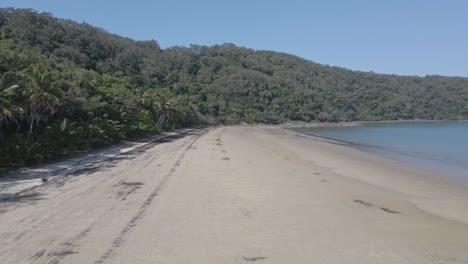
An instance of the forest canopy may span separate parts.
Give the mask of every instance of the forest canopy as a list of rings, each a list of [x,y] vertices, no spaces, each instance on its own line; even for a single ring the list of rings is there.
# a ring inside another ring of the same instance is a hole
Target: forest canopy
[[[127,138],[150,135],[166,130],[198,124],[280,123],[292,120],[305,121],[367,121],[413,119],[468,119],[468,78],[436,76],[398,76],[355,71],[319,64],[288,54],[270,51],[259,51],[228,44],[209,46],[173,47],[162,49],[155,40],[137,41],[110,33],[87,24],[56,18],[50,14],[27,9],[2,8],[0,12],[0,167],[17,166],[44,161],[101,146],[115,143]]]

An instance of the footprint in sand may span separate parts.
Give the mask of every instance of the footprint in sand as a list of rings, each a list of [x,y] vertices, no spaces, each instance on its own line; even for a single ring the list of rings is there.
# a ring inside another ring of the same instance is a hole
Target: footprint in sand
[[[253,212],[244,208],[239,208],[239,210],[243,216],[248,217],[246,218],[252,219],[253,217]]]
[[[388,213],[397,214],[401,213],[400,212],[392,210],[388,208],[382,207],[380,207],[380,209]]]
[[[367,207],[374,207],[375,205],[371,203],[361,200],[352,200],[356,203],[358,203]],[[381,210],[387,213],[395,214],[399,214],[400,212],[384,207],[378,206]]]
[[[357,203],[367,206],[365,207],[370,207],[375,206],[371,203],[369,203],[365,201],[361,200],[352,200],[356,203]]]
[[[243,257],[244,260],[248,262],[254,262],[263,260],[267,258],[268,257]]]

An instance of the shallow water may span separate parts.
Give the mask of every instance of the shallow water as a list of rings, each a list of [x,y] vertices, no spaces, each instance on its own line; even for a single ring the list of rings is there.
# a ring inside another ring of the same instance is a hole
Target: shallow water
[[[361,149],[375,152],[382,155],[423,168],[440,172],[451,175],[468,177],[468,122],[398,122],[394,123],[373,123],[362,126],[354,127],[329,127],[307,128],[294,128],[293,130],[303,133],[352,144]]]

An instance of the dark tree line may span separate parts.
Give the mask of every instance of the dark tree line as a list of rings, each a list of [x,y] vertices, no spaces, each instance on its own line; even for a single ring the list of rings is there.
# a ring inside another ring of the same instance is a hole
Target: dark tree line
[[[422,77],[387,75],[353,71],[314,63],[288,54],[268,51],[257,51],[228,44],[209,47],[196,45],[161,49],[156,41],[136,41],[118,36],[86,24],[55,18],[49,13],[37,13],[30,9],[0,9],[0,167],[17,166],[55,158],[100,146],[114,143],[127,138],[152,134],[165,130],[203,123],[219,124],[256,123],[280,123],[290,120],[315,121],[393,120],[398,119],[468,119],[468,78],[435,76]]]

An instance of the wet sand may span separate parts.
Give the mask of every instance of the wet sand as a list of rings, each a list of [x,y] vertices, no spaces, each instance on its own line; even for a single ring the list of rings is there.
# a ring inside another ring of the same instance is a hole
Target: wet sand
[[[55,179],[0,205],[0,259],[4,263],[274,263],[468,263],[468,183],[464,180],[419,170],[407,165],[348,147],[305,137],[280,127],[223,127],[196,131],[127,153],[94,169]]]

